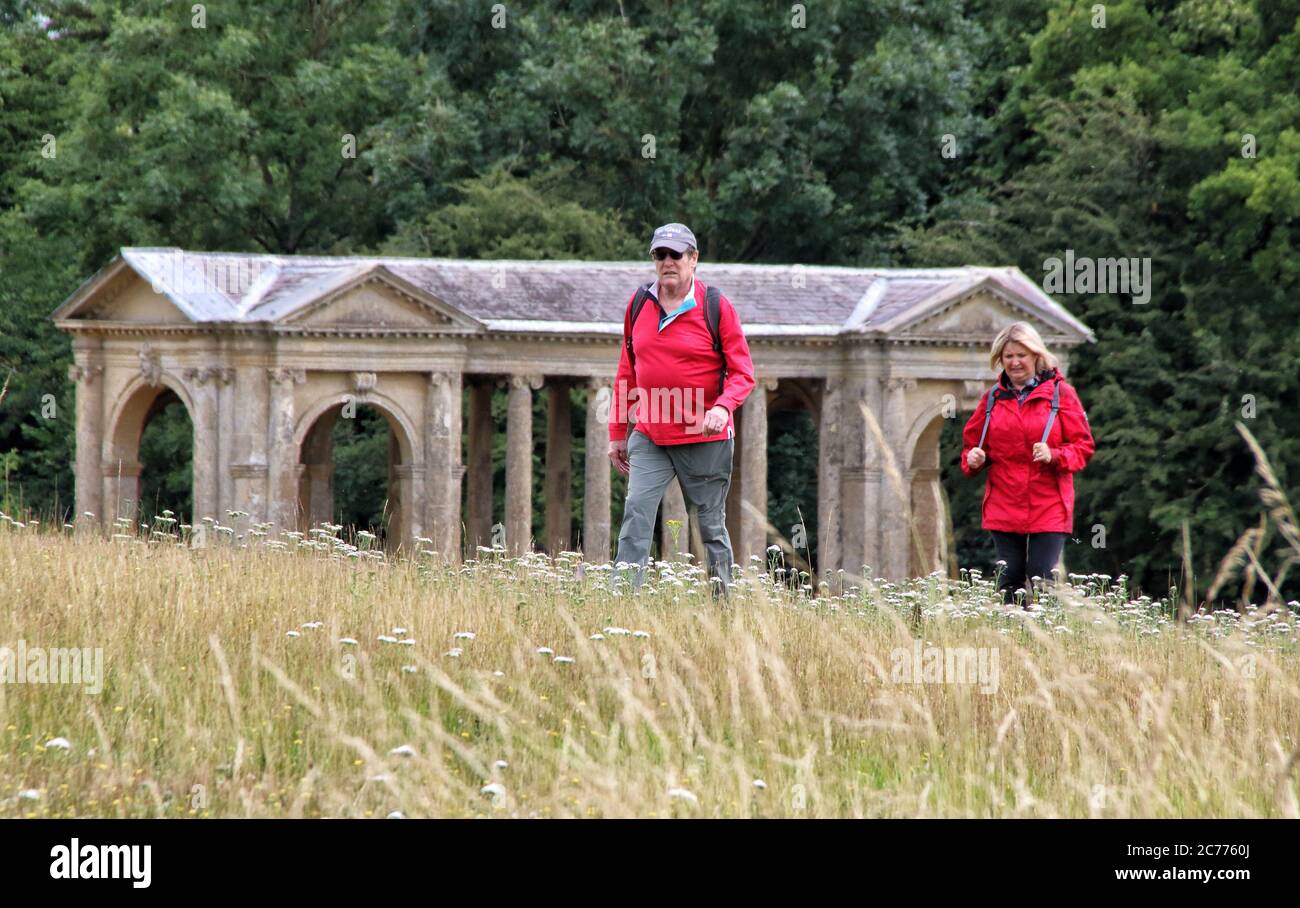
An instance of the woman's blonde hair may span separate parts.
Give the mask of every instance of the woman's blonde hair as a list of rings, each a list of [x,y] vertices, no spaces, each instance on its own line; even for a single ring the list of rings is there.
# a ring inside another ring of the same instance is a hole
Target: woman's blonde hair
[[[1035,355],[1035,372],[1061,368],[1058,359],[1048,351],[1038,331],[1030,324],[1023,322],[1016,322],[1001,330],[993,341],[990,353],[990,366],[995,372],[1001,369],[1001,357],[1006,344],[1013,341],[1019,343]]]

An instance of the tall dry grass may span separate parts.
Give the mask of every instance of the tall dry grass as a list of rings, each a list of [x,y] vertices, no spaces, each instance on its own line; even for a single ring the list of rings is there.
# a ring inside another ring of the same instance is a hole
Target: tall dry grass
[[[97,696],[76,685],[0,685],[0,816],[641,816],[1296,816],[1300,692],[1295,619],[1283,610],[1260,616],[1203,613],[1188,624],[1174,621],[1170,602],[1133,601],[1107,578],[1074,578],[1033,613],[1001,609],[991,583],[972,573],[955,583],[934,575],[903,586],[877,582],[813,600],[763,573],[738,584],[730,604],[714,603],[696,571],[664,563],[640,596],[612,595],[599,568],[579,572],[577,556],[507,560],[498,553],[456,570],[414,560],[391,562],[332,543],[185,548],[169,535],[80,538],[0,523],[0,645],[103,647],[107,680]],[[902,683],[893,675],[898,651],[913,649],[916,613],[924,645],[985,647],[999,655],[996,691],[959,683]],[[44,747],[60,736],[71,749]]]

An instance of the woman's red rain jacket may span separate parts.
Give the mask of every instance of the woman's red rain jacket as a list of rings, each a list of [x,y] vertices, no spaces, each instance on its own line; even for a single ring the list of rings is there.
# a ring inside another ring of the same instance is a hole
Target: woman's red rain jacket
[[[960,468],[967,477],[987,470],[982,510],[983,529],[1020,533],[1073,532],[1074,473],[1083,469],[1096,449],[1087,417],[1076,391],[1053,369],[1050,376],[1033,388],[1023,403],[1018,403],[1005,371],[999,378],[993,414],[984,446],[986,459],[979,471],[969,468],[967,458],[970,450],[978,445],[990,396],[985,393],[964,429]],[[1060,382],[1059,410],[1047,441],[1051,455],[1051,463],[1035,463],[1032,459],[1033,445],[1041,440],[1050,409],[1055,383]]]

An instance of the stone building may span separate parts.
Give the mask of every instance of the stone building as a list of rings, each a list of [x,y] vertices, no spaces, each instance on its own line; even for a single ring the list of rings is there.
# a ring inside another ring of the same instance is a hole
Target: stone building
[[[76,509],[104,524],[136,509],[140,494],[139,444],[145,423],[160,406],[179,398],[192,420],[194,513],[226,523],[233,509],[282,529],[312,527],[333,515],[332,426],[348,403],[377,407],[390,425],[391,538],[426,537],[448,558],[491,539],[491,391],[500,382],[509,385],[504,540],[510,551],[575,546],[570,517],[570,385],[581,383],[588,393],[582,550],[590,561],[611,558],[610,485],[606,424],[626,302],[637,284],[654,278],[651,262],[531,262],[197,253],[171,248],[126,248],[52,313],[57,325],[72,334],[76,391]],[[817,544],[821,571],[901,577],[935,569],[946,541],[938,442],[945,418],[964,418],[994,379],[986,356],[993,334],[1010,321],[1030,321],[1062,360],[1093,333],[1016,268],[905,270],[700,263],[698,277],[720,286],[739,311],[753,355],[758,386],[737,415],[736,467],[727,520],[739,564],[762,552],[768,541],[768,414],[787,407],[811,410],[819,435],[807,465],[817,473]],[[532,501],[533,398],[542,393],[549,402],[543,501]],[[686,520],[680,489],[672,484],[662,515]],[[532,508],[545,507],[545,538],[531,540]]]

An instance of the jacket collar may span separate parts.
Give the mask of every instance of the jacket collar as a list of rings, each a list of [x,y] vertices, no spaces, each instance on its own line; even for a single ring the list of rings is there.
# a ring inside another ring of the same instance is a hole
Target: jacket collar
[[[662,304],[660,300],[660,291],[659,282],[657,279],[648,286],[648,295],[662,310]],[[696,281],[693,274],[691,283],[689,286],[687,292],[683,298],[683,302],[696,299]]]
[[[1048,382],[1059,377],[1058,369],[1046,369],[1038,372],[1027,384],[1023,392],[1026,398]],[[996,399],[1013,399],[1017,396],[1017,392],[1004,370],[1000,373],[995,393]]]

